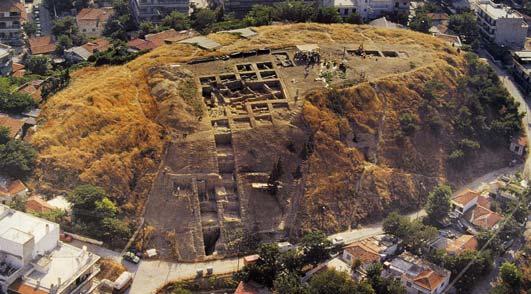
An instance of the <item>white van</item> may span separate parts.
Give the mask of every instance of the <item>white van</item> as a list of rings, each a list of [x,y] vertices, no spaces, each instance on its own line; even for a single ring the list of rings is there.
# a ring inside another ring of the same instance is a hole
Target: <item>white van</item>
[[[124,271],[115,281],[113,287],[113,294],[115,294],[124,293],[131,285],[133,280],[133,276],[130,272]]]

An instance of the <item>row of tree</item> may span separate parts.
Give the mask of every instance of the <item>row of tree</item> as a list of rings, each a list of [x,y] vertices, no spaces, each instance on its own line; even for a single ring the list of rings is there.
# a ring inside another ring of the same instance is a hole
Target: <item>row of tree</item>
[[[303,268],[314,267],[318,264],[330,258],[330,254],[336,250],[323,232],[312,232],[307,234],[302,238],[298,249],[281,252],[276,244],[262,244],[258,249],[259,260],[255,263],[246,266],[234,276],[236,280],[255,281],[272,289],[277,293],[315,294],[357,293],[378,294],[405,293],[405,288],[396,280],[381,277],[382,264],[376,263],[367,268],[367,281],[355,282],[345,273],[340,273],[333,270],[325,270],[310,278],[308,285],[301,283]]]

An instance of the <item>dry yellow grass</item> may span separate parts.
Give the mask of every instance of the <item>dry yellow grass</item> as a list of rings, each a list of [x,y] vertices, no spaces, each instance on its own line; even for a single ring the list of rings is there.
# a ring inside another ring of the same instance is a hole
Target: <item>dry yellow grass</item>
[[[74,73],[72,84],[66,89],[51,97],[44,107],[39,128],[32,140],[39,152],[35,186],[44,191],[51,190],[70,189],[79,183],[92,183],[102,186],[132,212],[139,212],[156,171],[168,129],[167,125],[162,125],[160,114],[167,112],[166,104],[158,102],[150,94],[148,71],[152,67],[187,61],[192,58],[206,55],[223,53],[251,48],[281,47],[303,43],[313,43],[364,44],[368,46],[377,44],[410,46],[431,53],[443,63],[442,57],[448,57],[447,53],[434,53],[445,46],[442,42],[430,36],[404,30],[393,30],[377,29],[366,26],[303,24],[294,24],[279,26],[259,27],[257,36],[248,40],[224,33],[209,36],[225,45],[216,52],[204,51],[190,45],[176,44],[163,46],[122,66],[88,67]],[[336,126],[330,125],[329,134],[336,132],[329,140],[331,146],[337,145],[338,155],[331,157],[346,156],[360,157],[359,152],[348,150],[333,141],[339,134]],[[373,123],[368,119],[365,123],[368,129],[374,129]],[[345,168],[358,169],[347,162]],[[316,110],[316,115],[323,116],[328,115]],[[345,158],[337,158],[340,163]],[[423,78],[419,75],[419,83]]]

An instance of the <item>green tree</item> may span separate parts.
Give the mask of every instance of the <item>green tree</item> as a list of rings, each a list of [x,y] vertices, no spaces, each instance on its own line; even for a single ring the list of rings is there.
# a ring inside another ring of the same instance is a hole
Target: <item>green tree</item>
[[[457,255],[446,255],[443,265],[445,268],[451,271],[454,276],[460,273],[470,264],[470,265],[466,270],[461,278],[456,282],[455,287],[460,291],[466,294],[479,279],[490,271],[492,264],[492,257],[490,251],[487,250],[482,252],[474,251],[466,251]]]
[[[57,38],[56,47],[56,51],[55,49],[56,54],[62,55],[64,52],[66,50],[72,47],[73,47],[73,42],[71,38],[69,36],[65,35],[62,35]]]
[[[30,21],[27,22],[23,24],[23,29],[25,33],[28,37],[31,37],[35,35],[37,31],[37,27],[35,23]]]
[[[63,17],[53,21],[52,32],[53,36],[59,37],[63,35],[67,36],[72,42],[74,46],[80,46],[86,43],[86,39],[79,31],[75,17]]]
[[[188,16],[182,13],[176,11],[172,11],[172,12],[163,18],[162,23],[163,26],[175,29],[177,31],[185,30],[189,29],[191,25]]]
[[[40,75],[45,75],[47,72],[50,66],[50,59],[46,56],[41,56],[37,55],[35,56],[31,56],[25,60],[25,67],[32,73]]]
[[[504,283],[516,291],[513,292],[519,293],[517,289],[519,289],[522,283],[523,278],[523,274],[521,270],[513,263],[508,262],[504,262],[500,268],[500,277]]]
[[[309,288],[302,284],[298,275],[292,272],[287,271],[283,271],[276,277],[273,283],[273,287],[276,293],[283,294],[309,294]]]
[[[309,282],[310,289],[310,293],[321,294],[342,294],[359,293],[355,283],[346,273],[342,272],[338,272],[334,270],[328,269],[317,274],[312,277]]]
[[[36,104],[32,97],[28,94],[16,92],[12,93],[4,92],[0,91],[0,111],[9,113],[14,114],[19,114],[23,112],[27,111],[36,106]]]
[[[407,231],[407,227],[409,223],[410,222],[408,218],[400,215],[396,212],[392,212],[384,219],[383,226],[383,231],[387,234],[395,236],[399,238],[403,238],[408,232]]]
[[[429,193],[426,205],[426,211],[428,218],[432,223],[436,223],[446,218],[451,209],[451,198],[452,192],[450,186],[443,184],[438,186],[430,193]]]
[[[458,35],[465,35],[465,40],[467,44],[471,44],[479,38],[479,26],[478,26],[475,14],[472,12],[466,12],[464,13],[451,15],[449,18],[448,28],[454,32]]]
[[[408,113],[404,113],[399,116],[399,120],[401,128],[405,135],[412,135],[417,129],[417,122],[415,118],[412,114]]]
[[[191,26],[196,30],[204,34],[206,34],[210,32],[212,26],[216,21],[216,14],[213,10],[207,9],[199,9],[195,11],[194,11],[191,16]]]
[[[301,241],[301,245],[306,263],[317,264],[329,258],[330,256],[330,249],[332,245],[331,241],[327,239],[326,235],[320,231],[314,231],[308,233],[304,235]]]
[[[349,16],[344,19],[344,22],[352,24],[362,24],[363,22],[363,21],[360,15],[356,13],[351,13]]]
[[[137,30],[138,28],[136,22],[134,18],[129,4],[127,0],[113,0],[112,4],[114,12],[113,16],[110,18],[105,27],[103,34],[111,39],[116,40],[128,41],[129,39],[127,32]]]
[[[9,140],[7,143],[0,145],[0,170],[5,172],[9,176],[17,178],[23,178],[29,176],[35,166],[36,156],[37,154],[34,148],[30,145],[19,140]]]
[[[10,135],[10,130],[8,127],[4,126],[0,126],[0,145],[6,144],[11,138]]]
[[[269,25],[272,23],[273,19],[273,13],[274,9],[273,6],[265,5],[253,5],[251,10],[249,11],[244,20],[248,25],[253,26],[258,26]]]
[[[156,25],[154,24],[150,21],[142,21],[139,25],[140,35],[145,36],[145,35],[155,33],[159,31]]]
[[[417,12],[417,15],[411,20],[409,25],[411,29],[417,31],[425,33],[428,33],[432,25],[431,20],[427,15],[423,13],[419,14]]]
[[[341,23],[343,20],[338,11],[335,7],[325,7],[323,8],[319,8],[315,17],[314,20],[319,23]]]
[[[303,22],[310,21],[314,17],[315,13],[315,8],[311,4],[301,1],[284,1],[286,2],[275,3],[273,11],[273,19],[279,21]]]

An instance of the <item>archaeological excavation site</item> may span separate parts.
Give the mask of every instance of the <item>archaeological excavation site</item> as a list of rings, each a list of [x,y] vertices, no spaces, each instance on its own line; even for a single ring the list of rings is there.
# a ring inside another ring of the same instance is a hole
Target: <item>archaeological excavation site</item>
[[[235,255],[247,250],[248,243],[257,240],[287,240],[301,231],[297,228],[301,202],[305,192],[304,163],[311,151],[312,132],[301,114],[306,93],[327,88],[334,84],[363,82],[375,76],[410,69],[413,55],[416,59],[431,58],[422,52],[413,52],[400,46],[367,48],[362,44],[339,44],[328,45],[303,44],[276,49],[263,48],[193,59],[186,63],[164,65],[154,70],[163,72],[167,80],[184,79],[188,81],[173,84],[194,87],[193,98],[200,101],[197,125],[193,130],[175,137],[166,147],[161,166],[148,200],[145,218],[146,225],[155,228],[150,243],[157,248],[163,258],[192,261]],[[375,135],[371,134],[357,143],[369,153]],[[281,170],[276,183],[271,182],[276,168]]]

